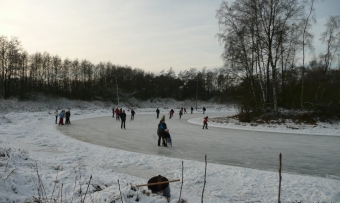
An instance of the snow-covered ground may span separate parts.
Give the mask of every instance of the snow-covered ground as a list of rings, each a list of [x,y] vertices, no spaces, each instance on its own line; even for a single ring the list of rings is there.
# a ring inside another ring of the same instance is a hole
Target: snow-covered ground
[[[57,129],[62,126],[54,125],[54,108],[64,109],[71,108],[71,120],[91,118],[111,115],[111,105],[98,103],[70,102],[63,100],[57,104],[49,101],[44,104],[37,102],[29,102],[23,103],[15,101],[6,104],[8,110],[2,112],[0,119],[0,202],[34,202],[34,198],[47,200],[43,202],[122,202],[160,203],[167,201],[163,196],[148,193],[147,187],[136,188],[135,185],[147,183],[148,179],[159,173],[171,180],[181,179],[180,182],[170,183],[171,193],[171,202],[178,202],[181,193],[182,202],[201,202],[205,176],[205,163],[196,161],[163,157],[159,154],[151,155],[142,154],[86,143],[67,136]],[[203,196],[204,202],[218,203],[227,202],[277,202],[279,180],[278,173],[209,163],[208,161],[206,175],[206,183]],[[281,202],[340,202],[340,180],[296,175],[282,173]],[[285,126],[250,126],[242,124],[225,124],[209,123],[209,126],[231,127],[252,130],[309,133],[316,133],[340,136],[339,124],[314,126],[298,126],[300,130],[289,128]],[[190,103],[176,103],[172,101],[138,104],[139,108],[129,105],[121,105],[136,108],[138,115],[154,113],[156,107],[167,107],[160,109],[165,115],[170,108],[190,105]],[[207,113],[212,112],[229,111],[233,108],[220,105],[200,104],[208,107]],[[201,124],[203,118],[196,118],[189,121]],[[120,129],[113,133],[123,133]],[[184,168],[182,175],[182,161]],[[63,127],[72,128],[72,125]]]

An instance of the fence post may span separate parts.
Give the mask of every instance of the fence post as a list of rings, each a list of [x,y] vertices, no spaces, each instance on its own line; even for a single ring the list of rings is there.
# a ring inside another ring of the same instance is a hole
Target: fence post
[[[278,199],[278,203],[281,203],[280,199],[281,189],[281,182],[282,178],[281,174],[282,162],[282,155],[280,152],[279,161],[280,159],[279,172],[279,186]]]

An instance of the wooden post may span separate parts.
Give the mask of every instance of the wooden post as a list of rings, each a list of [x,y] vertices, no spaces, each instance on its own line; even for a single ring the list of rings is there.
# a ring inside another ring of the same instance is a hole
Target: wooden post
[[[281,174],[282,162],[282,155],[280,152],[279,161],[280,159],[279,172],[279,186],[278,199],[278,203],[281,203],[280,199],[281,187],[281,182],[282,178]]]
[[[203,198],[206,182],[206,178],[207,164],[207,157],[205,154],[205,167],[204,182],[203,191],[202,192],[201,203],[203,203]]]
[[[183,164],[183,160],[182,163],[182,182],[180,192],[179,201],[177,202],[180,202],[181,198],[182,189],[183,183],[183,171],[184,167]]]
[[[120,188],[119,180],[118,178],[118,182],[120,194],[121,198],[121,202],[124,203],[123,201],[122,194]]]

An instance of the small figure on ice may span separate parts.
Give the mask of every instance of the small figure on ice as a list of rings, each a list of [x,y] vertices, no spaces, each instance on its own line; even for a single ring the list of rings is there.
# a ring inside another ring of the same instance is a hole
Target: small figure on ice
[[[135,111],[132,109],[131,110],[131,117],[130,121],[133,120],[134,120]]]
[[[181,120],[181,116],[183,115],[183,108],[181,108],[179,112],[179,117]]]
[[[208,129],[208,116],[204,117],[203,123],[203,127],[202,129],[204,129],[204,128],[207,129]]]
[[[122,113],[120,113],[121,123],[121,128],[122,130],[124,126],[124,129],[126,129],[125,126],[126,119],[126,115],[125,110],[122,110]]]
[[[119,116],[120,112],[118,108],[117,107],[115,111],[116,115],[116,120],[120,120],[120,114]]]
[[[59,125],[64,125],[63,118],[64,120],[65,114],[65,110],[62,110],[59,115],[60,120],[59,121]]]
[[[157,117],[156,117],[158,120],[160,111],[157,107],[156,111]]]
[[[174,110],[172,108],[169,112],[169,119],[171,119],[174,113]]]
[[[58,124],[57,120],[59,115],[58,110],[57,108],[55,111],[55,119],[56,117],[55,123]]]
[[[158,139],[158,146],[162,146],[160,145],[161,143],[161,139],[163,143],[163,146],[167,146],[164,137],[163,139],[164,131],[165,130],[167,129],[167,126],[165,122],[165,117],[162,117],[162,118],[159,124],[158,125],[157,131]]]
[[[66,120],[65,124],[71,124],[70,120],[71,112],[70,114],[70,109],[65,113],[66,119]]]

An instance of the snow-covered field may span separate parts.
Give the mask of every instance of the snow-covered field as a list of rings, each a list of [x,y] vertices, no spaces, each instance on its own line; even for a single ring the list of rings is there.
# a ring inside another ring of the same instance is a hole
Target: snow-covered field
[[[202,162],[164,157],[156,155],[148,155],[94,145],[74,139],[63,134],[58,130],[59,126],[54,124],[54,108],[63,109],[71,108],[71,120],[99,117],[111,115],[112,105],[108,103],[59,100],[50,100],[35,102],[21,102],[13,101],[0,101],[0,202],[34,202],[34,199],[43,199],[47,202],[122,202],[160,203],[167,201],[164,197],[149,193],[146,186],[136,189],[135,185],[147,183],[148,179],[155,175],[160,174],[171,180],[180,178],[182,182],[170,183],[171,195],[170,202],[178,202],[181,193],[182,202],[201,202],[205,175],[205,164],[202,156]],[[279,180],[278,173],[209,163],[208,161],[206,175],[206,183],[203,196],[204,202],[218,203],[227,202],[277,202]],[[331,179],[287,174],[283,173],[282,177],[281,202],[340,202],[340,181]],[[229,127],[253,130],[323,134],[340,136],[339,124],[321,124],[317,126],[297,126],[298,130],[281,126],[253,126],[235,123],[221,124],[209,123],[209,126]],[[156,102],[137,102],[133,104],[121,104],[125,109],[133,107],[138,114],[148,113],[154,113],[156,107],[162,107],[161,111],[165,114],[171,108],[186,106],[195,105],[188,102],[179,103],[172,100],[161,100]],[[200,103],[200,107],[207,106],[207,113],[217,111],[230,111],[233,107],[204,103]],[[202,119],[198,118],[189,121],[201,125]],[[184,168],[182,175],[182,161]],[[72,124],[66,127],[72,128]]]

